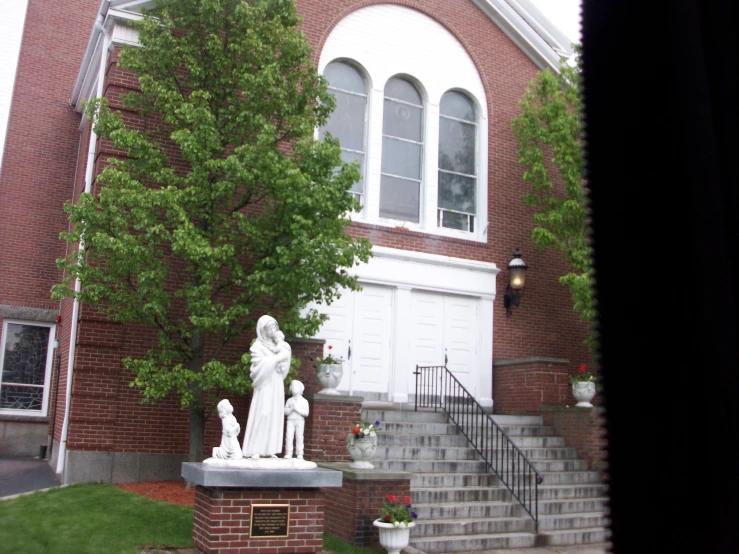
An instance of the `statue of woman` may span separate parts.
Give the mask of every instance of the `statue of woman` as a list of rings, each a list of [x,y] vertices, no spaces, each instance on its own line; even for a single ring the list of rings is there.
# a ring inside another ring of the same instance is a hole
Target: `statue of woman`
[[[284,336],[280,331],[276,320],[266,314],[257,321],[257,339],[251,347],[251,366],[250,375],[253,386],[253,393],[248,416],[242,451],[245,458],[257,459],[261,456],[277,457],[282,450],[284,423],[284,380],[290,368],[291,348],[284,340]]]

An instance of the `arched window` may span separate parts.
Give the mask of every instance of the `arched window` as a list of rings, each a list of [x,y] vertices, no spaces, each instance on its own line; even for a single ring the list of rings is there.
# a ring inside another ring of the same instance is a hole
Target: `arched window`
[[[405,79],[395,77],[387,82],[384,93],[383,128],[380,191],[380,217],[419,223],[423,150],[423,105],[420,93],[415,86]]]
[[[443,95],[440,104],[438,196],[437,226],[473,232],[475,229],[477,186],[477,161],[476,156],[477,114],[473,104],[465,95],[451,90]]]
[[[342,154],[342,159],[346,162],[358,161],[360,166],[360,172],[362,176],[358,182],[354,184],[351,190],[357,201],[363,204],[366,147],[365,142],[365,129],[367,109],[367,87],[365,79],[357,68],[347,62],[332,62],[325,68],[324,75],[329,84],[329,89],[336,99],[336,107],[325,126],[319,131],[322,139],[327,132],[339,140]]]

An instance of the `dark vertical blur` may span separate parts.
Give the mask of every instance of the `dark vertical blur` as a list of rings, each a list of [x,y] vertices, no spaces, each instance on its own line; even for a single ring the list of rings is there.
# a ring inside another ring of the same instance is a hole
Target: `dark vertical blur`
[[[739,243],[739,143],[737,138],[739,113],[737,35],[739,9],[735,2],[583,0],[583,58],[587,135],[588,180],[590,184],[601,348],[607,422],[613,551],[619,553],[739,553],[739,458],[737,322]]]

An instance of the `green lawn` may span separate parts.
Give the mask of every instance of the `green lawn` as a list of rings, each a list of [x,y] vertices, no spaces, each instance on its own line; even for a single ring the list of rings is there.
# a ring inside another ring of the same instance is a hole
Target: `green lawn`
[[[154,501],[122,490],[112,485],[98,484],[85,484],[50,490],[0,502],[0,551],[11,553],[38,554],[136,554],[139,547],[150,545],[193,546],[192,539],[193,508]]]
[[[138,554],[140,547],[155,545],[159,547],[192,547],[193,508],[148,499],[106,484],[80,484],[22,496],[15,499],[0,502],[0,552],[31,554]],[[331,536],[324,535],[324,547],[335,554],[383,554],[385,549],[353,547]]]

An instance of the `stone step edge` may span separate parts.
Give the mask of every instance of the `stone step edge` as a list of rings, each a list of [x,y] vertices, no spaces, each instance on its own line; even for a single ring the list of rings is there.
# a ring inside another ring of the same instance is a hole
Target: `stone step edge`
[[[604,526],[597,527],[579,528],[574,529],[554,530],[539,531],[538,535],[545,536],[552,536],[563,535],[573,533],[580,533],[597,532],[604,531],[609,532],[608,528]]]
[[[537,534],[533,532],[514,532],[512,533],[490,533],[470,535],[445,535],[429,537],[411,537],[411,543],[413,544],[448,541],[459,541],[461,536],[473,538],[476,540],[497,539],[501,539],[523,537],[533,537]]]
[[[517,502],[506,500],[488,500],[484,501],[468,501],[450,502],[418,503],[413,503],[414,508],[425,508],[432,507],[430,508],[438,507],[443,508],[468,507],[493,505],[497,506],[508,505],[518,506]]]
[[[567,502],[582,501],[586,500],[589,501],[609,501],[609,497],[605,496],[597,497],[573,498],[556,499],[546,500],[539,500],[539,504],[555,504]],[[557,515],[556,513],[551,515]]]
[[[580,517],[591,517],[596,516],[603,517],[607,517],[608,513],[604,511],[594,511],[590,512],[585,512],[554,514],[539,515],[539,520],[546,519],[566,519]]]
[[[526,514],[525,516],[508,516],[486,517],[469,517],[453,518],[431,519],[416,520],[417,525],[430,524],[445,524],[449,523],[462,524],[464,525],[473,523],[493,521],[522,520],[530,519],[534,520]]]

